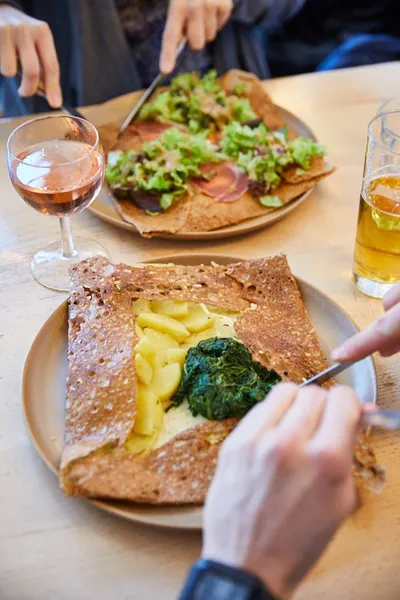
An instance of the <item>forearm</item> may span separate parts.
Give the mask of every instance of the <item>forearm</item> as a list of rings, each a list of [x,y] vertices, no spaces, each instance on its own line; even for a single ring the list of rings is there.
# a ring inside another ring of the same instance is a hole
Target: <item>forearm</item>
[[[248,25],[260,24],[270,29],[274,28],[293,16],[303,7],[305,0],[236,0],[232,20]]]

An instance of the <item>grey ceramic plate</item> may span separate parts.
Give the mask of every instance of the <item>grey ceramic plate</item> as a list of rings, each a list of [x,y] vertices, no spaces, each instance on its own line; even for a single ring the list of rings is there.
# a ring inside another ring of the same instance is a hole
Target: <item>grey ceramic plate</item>
[[[310,190],[299,196],[299,197],[280,209],[275,210],[271,213],[230,226],[225,227],[214,231],[189,233],[165,234],[160,234],[155,237],[161,238],[172,238],[176,240],[191,240],[195,241],[219,239],[237,236],[252,232],[268,226],[278,221],[290,213],[302,203],[313,192]],[[135,226],[125,221],[120,215],[115,207],[109,189],[104,185],[99,195],[96,199],[90,206],[88,210],[101,219],[118,227],[137,233],[138,232]],[[278,107],[285,123],[300,135],[316,140],[315,136],[308,126],[300,119],[290,112],[285,109]],[[96,124],[98,117],[95,113],[92,121]],[[112,100],[108,105],[112,108]],[[87,115],[90,119],[90,114],[88,111]]]
[[[67,305],[65,301],[47,320],[35,338],[27,357],[23,374],[22,395],[26,423],[36,449],[50,469],[56,474],[63,445],[65,394],[65,388],[67,369]],[[330,350],[359,330],[344,310],[328,297],[306,282],[298,280],[307,311],[314,325],[323,350],[329,355]],[[144,506],[127,503],[107,501],[91,501],[95,506],[129,520],[157,526],[190,529],[200,529],[202,521],[202,508],[180,507],[164,507]],[[374,365],[372,359],[368,358],[352,367],[337,378],[339,382],[351,385],[355,388],[363,402],[376,402],[377,387]],[[155,262],[185,264],[206,264],[212,261],[222,264],[226,264],[240,260],[235,257],[211,255],[170,255],[146,262]]]

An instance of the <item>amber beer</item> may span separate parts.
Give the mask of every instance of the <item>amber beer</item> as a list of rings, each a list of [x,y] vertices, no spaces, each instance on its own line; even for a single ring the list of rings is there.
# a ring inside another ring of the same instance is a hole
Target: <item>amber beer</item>
[[[400,280],[400,176],[392,176],[388,175],[371,180],[364,193],[360,198],[360,203],[354,261],[354,270],[357,275],[385,284],[392,284]]]
[[[371,122],[368,133],[368,140],[363,182],[359,208],[353,270],[353,278],[358,288],[367,295],[380,298],[400,279],[400,111],[380,115]]]

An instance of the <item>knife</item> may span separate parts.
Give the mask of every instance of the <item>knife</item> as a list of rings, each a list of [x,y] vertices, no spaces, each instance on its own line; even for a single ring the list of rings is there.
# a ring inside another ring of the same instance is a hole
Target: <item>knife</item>
[[[360,361],[357,360],[340,363],[337,363],[300,384],[299,388],[314,384],[317,385],[321,385],[350,367]]]
[[[155,91],[162,83],[165,80],[166,76],[160,72],[132,109],[123,122],[118,133],[118,137],[120,137],[133,120],[137,117],[143,105],[148,101]],[[177,50],[176,56],[176,60],[178,60],[186,46],[186,40],[183,40],[180,44]]]
[[[372,406],[362,412],[361,417],[361,421],[364,425],[371,426],[387,430],[400,430],[400,409],[380,409]],[[302,388],[313,384],[320,385],[339,374],[359,361],[352,361],[335,364],[304,382],[298,387]]]

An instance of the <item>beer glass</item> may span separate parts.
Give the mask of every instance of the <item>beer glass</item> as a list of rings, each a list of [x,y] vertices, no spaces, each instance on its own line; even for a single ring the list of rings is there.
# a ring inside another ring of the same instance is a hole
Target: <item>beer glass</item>
[[[372,297],[381,298],[400,278],[400,110],[378,114],[368,125],[367,144],[360,199],[353,270],[353,279],[360,291]]]

